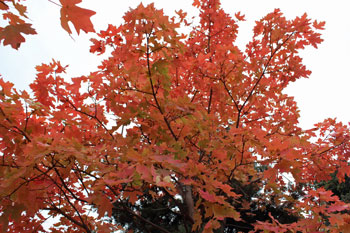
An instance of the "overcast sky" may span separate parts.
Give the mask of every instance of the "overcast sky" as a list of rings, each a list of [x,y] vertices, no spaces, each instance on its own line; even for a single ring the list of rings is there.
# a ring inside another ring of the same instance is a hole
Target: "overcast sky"
[[[350,121],[350,90],[349,58],[350,50],[350,0],[295,0],[291,1],[281,0],[222,0],[222,6],[226,12],[232,15],[240,10],[246,17],[247,21],[239,23],[240,29],[237,43],[241,48],[250,40],[255,20],[258,20],[276,8],[280,8],[287,18],[291,19],[306,12],[311,18],[326,22],[326,30],[322,31],[324,41],[317,50],[311,47],[302,52],[304,63],[313,73],[309,79],[299,80],[288,87],[286,93],[294,95],[301,112],[300,125],[304,128],[308,128],[327,117],[336,117],[345,123]],[[46,0],[29,0],[24,2],[28,7],[28,15],[38,35],[26,36],[26,41],[17,51],[9,47],[0,46],[0,73],[5,80],[13,82],[17,89],[28,89],[28,85],[35,79],[35,66],[44,63],[49,63],[52,58],[60,61],[64,65],[69,65],[68,76],[73,77],[83,75],[95,70],[101,58],[89,53],[90,39],[95,36],[91,33],[87,34],[73,35],[74,40],[60,27],[59,14],[59,7]],[[96,14],[92,18],[96,31],[105,30],[108,24],[121,25],[123,13],[131,7],[135,7],[142,1],[138,0],[84,0],[79,6],[96,11]],[[197,15],[190,0],[155,0],[156,8],[164,8],[165,14],[174,15],[175,10],[183,9],[193,15]],[[144,0],[144,5],[152,2]]]

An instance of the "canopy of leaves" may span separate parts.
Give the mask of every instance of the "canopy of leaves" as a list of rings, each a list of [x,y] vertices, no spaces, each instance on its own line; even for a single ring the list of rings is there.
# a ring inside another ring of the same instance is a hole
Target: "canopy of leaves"
[[[347,232],[350,227],[349,205],[324,187],[316,188],[315,183],[330,180],[334,171],[340,183],[350,174],[349,160],[350,152],[349,127],[332,119],[327,119],[306,131],[297,126],[299,115],[296,102],[282,91],[289,83],[309,76],[310,72],[303,64],[299,52],[307,46],[317,47],[322,41],[319,31],[325,23],[310,20],[306,14],[291,20],[285,18],[280,10],[275,10],[256,22],[253,38],[242,52],[235,44],[239,21],[245,18],[239,12],[233,18],[222,10],[219,0],[194,0],[193,5],[198,8],[200,21],[198,25],[189,25],[184,11],[177,12],[177,17],[170,18],[152,4],[131,9],[124,16],[124,23],[119,26],[109,25],[107,29],[98,33],[92,41],[91,52],[101,54],[111,51],[95,72],[65,81],[65,67],[57,61],[37,66],[37,77],[31,85],[32,95],[15,89],[11,83],[0,80],[0,222],[3,232],[43,232],[44,216],[60,216],[60,221],[49,228],[51,232],[112,232],[118,230],[146,232],[260,232]],[[76,6],[79,0],[62,1],[62,27],[68,31],[66,22],[71,21],[78,32],[94,30],[88,18],[94,13]],[[184,26],[191,29],[189,34],[179,34]],[[75,13],[86,14],[77,20]],[[2,30],[2,37],[11,36]],[[0,1],[6,5],[10,1]]]

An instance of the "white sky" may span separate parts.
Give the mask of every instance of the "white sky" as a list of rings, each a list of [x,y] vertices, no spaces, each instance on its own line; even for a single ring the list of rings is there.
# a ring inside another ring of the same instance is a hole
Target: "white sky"
[[[304,63],[312,73],[310,79],[299,80],[288,87],[286,92],[295,97],[301,112],[300,124],[304,128],[308,128],[327,117],[336,117],[345,123],[350,121],[350,110],[349,106],[350,96],[350,75],[348,71],[350,67],[350,0],[344,0],[263,0],[222,0],[222,6],[226,12],[232,15],[239,11],[246,15],[247,22],[240,22],[238,45],[243,46],[250,40],[255,20],[259,19],[268,13],[272,12],[274,8],[280,8],[289,20],[306,12],[313,19],[326,22],[326,30],[322,31],[324,41],[317,50],[311,47],[302,52]],[[91,34],[73,35],[74,40],[60,27],[59,14],[59,7],[46,0],[24,1],[28,6],[28,14],[34,27],[39,35],[26,36],[26,41],[17,51],[9,47],[0,46],[0,73],[5,80],[13,82],[18,89],[28,89],[28,85],[35,79],[35,66],[44,63],[49,63],[52,58],[60,61],[64,65],[69,65],[68,76],[73,77],[83,75],[95,70],[101,58],[89,53],[90,38],[95,36]],[[84,0],[79,6],[96,11],[96,14],[92,18],[96,31],[105,30],[109,23],[118,26],[122,21],[123,14],[131,7],[135,7],[142,1],[138,0]],[[156,8],[163,8],[166,14],[173,15],[175,10],[183,9],[192,15],[196,13],[191,5],[192,1],[188,0],[155,0]],[[143,0],[144,5],[153,1]]]

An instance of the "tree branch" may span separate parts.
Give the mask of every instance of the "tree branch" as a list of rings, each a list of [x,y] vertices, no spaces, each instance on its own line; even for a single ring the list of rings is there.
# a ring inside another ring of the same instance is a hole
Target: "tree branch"
[[[296,32],[293,32],[278,46],[277,47],[271,54],[262,72],[257,81],[249,93],[248,97],[246,99],[242,105],[239,111],[239,113],[237,117],[236,126],[237,129],[239,126],[240,118],[240,114],[243,108],[244,108],[248,101],[250,99],[261,80],[264,76],[267,69],[268,68],[271,61],[274,56],[277,52],[295,33]]]
[[[156,91],[154,89],[154,85],[153,85],[151,69],[150,64],[150,59],[149,42],[149,38],[147,34],[146,38],[146,42],[147,52],[146,50],[147,62],[148,74],[151,87],[152,90],[152,94],[156,104],[157,108],[163,117],[164,120],[167,126],[167,127],[174,138],[176,142],[178,139],[176,135],[171,127],[170,123],[165,116],[163,111],[159,103],[156,95]]]

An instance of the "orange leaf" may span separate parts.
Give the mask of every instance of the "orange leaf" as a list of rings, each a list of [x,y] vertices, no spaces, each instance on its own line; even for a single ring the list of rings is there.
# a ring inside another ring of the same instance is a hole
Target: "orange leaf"
[[[199,193],[201,197],[210,202],[216,202],[216,200],[215,195],[209,193],[205,191],[200,190]]]
[[[319,22],[318,23],[316,19],[313,23],[313,25],[315,29],[324,30],[325,22],[323,21]]]
[[[61,13],[61,24],[62,28],[66,30],[70,35],[72,32],[69,27],[68,22],[70,21],[74,26],[78,34],[82,29],[85,33],[90,32],[95,32],[93,25],[90,19],[91,16],[95,14],[95,12],[87,9],[85,9],[77,6],[75,5],[81,2],[81,0],[60,0],[61,4],[62,4]]]
[[[345,210],[349,208],[349,206],[345,204],[339,204],[341,205],[337,204],[339,205],[335,204],[332,204],[332,205],[328,207],[328,212],[332,212],[341,211]]]
[[[18,3],[14,3],[14,6],[20,15],[27,18],[27,16],[25,14],[27,10],[27,7],[23,5]]]
[[[93,43],[90,48],[90,52],[93,53],[97,52],[99,56],[100,55],[104,53],[106,48],[104,42],[102,41],[97,40],[92,38],[92,39],[89,40]]]
[[[220,226],[219,220],[218,222],[216,219],[212,219],[205,225],[203,233],[209,233],[213,232],[213,229],[218,229]]]
[[[99,201],[98,205],[99,203],[98,210],[99,216],[103,216],[102,217],[107,213],[108,216],[111,216],[112,212],[112,204],[111,202],[106,196],[102,195],[101,196],[99,200]]]
[[[245,15],[241,15],[241,12],[237,12],[236,14],[235,12],[235,18],[236,16],[237,20],[241,21],[245,21]]]
[[[241,214],[232,208],[228,208],[224,206],[215,204],[212,204],[212,210],[215,218],[219,219],[220,220],[224,219],[226,217],[230,217],[236,220],[236,221],[240,221],[241,220],[240,215]]]
[[[17,24],[15,25],[9,25],[4,28],[0,31],[0,41],[4,40],[3,44],[6,46],[7,45],[11,45],[13,49],[18,49],[23,41],[24,42],[25,42],[25,38],[21,35],[21,33],[28,34],[36,34],[36,32],[31,26],[31,24]]]
[[[0,10],[8,10],[9,8],[7,4],[2,1],[0,1]]]

